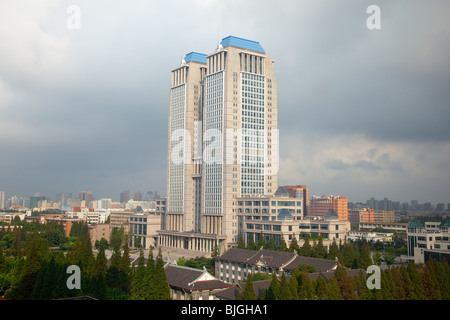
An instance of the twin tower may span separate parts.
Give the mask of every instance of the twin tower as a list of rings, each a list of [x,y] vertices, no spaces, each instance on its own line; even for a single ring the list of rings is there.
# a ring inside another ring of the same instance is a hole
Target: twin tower
[[[178,67],[172,70],[169,105],[167,183],[167,206],[163,230],[159,230],[159,244],[163,246],[209,252],[216,248],[221,251],[237,243],[240,233],[237,202],[248,197],[273,195],[277,189],[278,157],[277,88],[272,59],[267,55],[259,43],[229,35],[221,41],[215,52],[208,55],[195,52],[188,53]]]

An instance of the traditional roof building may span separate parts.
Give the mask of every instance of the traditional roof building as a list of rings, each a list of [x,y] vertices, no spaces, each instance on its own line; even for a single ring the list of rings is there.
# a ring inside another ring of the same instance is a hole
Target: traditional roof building
[[[337,261],[333,260],[300,256],[295,252],[287,252],[261,249],[257,251],[242,249],[232,248],[220,256],[215,258],[215,274],[218,279],[231,283],[240,283],[246,278],[248,273],[254,274],[258,272],[277,273],[280,277],[283,271],[288,275],[296,268],[301,265],[313,266],[318,272],[326,272],[334,270],[337,265]]]

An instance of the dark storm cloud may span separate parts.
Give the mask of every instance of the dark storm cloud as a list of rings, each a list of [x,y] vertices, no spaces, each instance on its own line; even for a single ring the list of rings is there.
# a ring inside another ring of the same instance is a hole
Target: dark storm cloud
[[[287,142],[281,150],[283,161],[292,163],[291,171],[282,173],[281,180],[296,177],[287,183],[334,184],[334,174],[344,172],[358,182],[355,172],[376,173],[403,179],[401,174],[420,180],[423,176],[418,167],[434,172],[431,166],[445,167],[448,158],[450,94],[448,90],[450,57],[448,12],[450,7],[447,1],[282,1],[134,1],[130,4],[112,1],[77,1],[81,14],[81,30],[70,30],[66,26],[68,1],[2,1],[0,7],[0,40],[8,50],[0,50],[0,189],[20,196],[40,192],[50,196],[62,191],[75,193],[87,187],[100,196],[117,198],[120,191],[155,190],[165,195],[166,182],[168,98],[171,71],[189,51],[212,53],[222,38],[233,35],[258,41],[274,60],[278,86],[278,108],[280,139]],[[373,4],[381,6],[382,30],[370,30],[366,28],[367,7]],[[364,140],[354,142],[353,149],[362,149],[347,156],[342,147],[352,149],[350,136],[361,136]],[[440,178],[439,186],[449,185],[448,179]],[[307,168],[294,166],[299,162],[308,164]],[[427,143],[427,147],[418,147],[413,143]]]

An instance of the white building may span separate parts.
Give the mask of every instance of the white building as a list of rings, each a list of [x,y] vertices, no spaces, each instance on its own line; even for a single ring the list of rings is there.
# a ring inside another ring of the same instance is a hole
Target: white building
[[[407,240],[408,256],[414,259],[415,263],[426,263],[431,258],[441,260],[445,258],[450,265],[450,219],[442,222],[431,222],[413,221],[408,224]]]

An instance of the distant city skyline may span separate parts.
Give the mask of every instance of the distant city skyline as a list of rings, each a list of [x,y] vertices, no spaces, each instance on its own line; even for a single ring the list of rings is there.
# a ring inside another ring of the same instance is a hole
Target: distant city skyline
[[[258,2],[244,1],[238,3],[204,0],[135,1],[131,4],[101,0],[76,4],[81,13],[78,28],[69,27],[71,15],[67,11],[69,4],[59,1],[8,0],[0,2],[0,40],[6,49],[0,53],[0,190],[6,191],[6,198],[31,196],[37,192],[53,199],[61,192],[76,194],[88,188],[96,199],[111,198],[117,201],[124,190],[130,190],[131,199],[135,192],[153,190],[166,195],[168,92],[171,77],[167,71],[189,51],[212,52],[221,39],[229,35],[260,41],[275,61],[274,68],[278,86],[278,127],[280,131],[280,158],[279,185],[306,185],[311,195],[345,196],[350,202],[364,202],[369,198],[438,203],[450,203],[450,126],[449,92],[450,74],[450,21],[446,18],[450,8],[449,1],[415,2],[404,0],[392,2],[351,0],[346,2],[285,0],[281,6],[264,0]],[[378,4],[381,11],[381,30],[367,28],[367,7]]]

